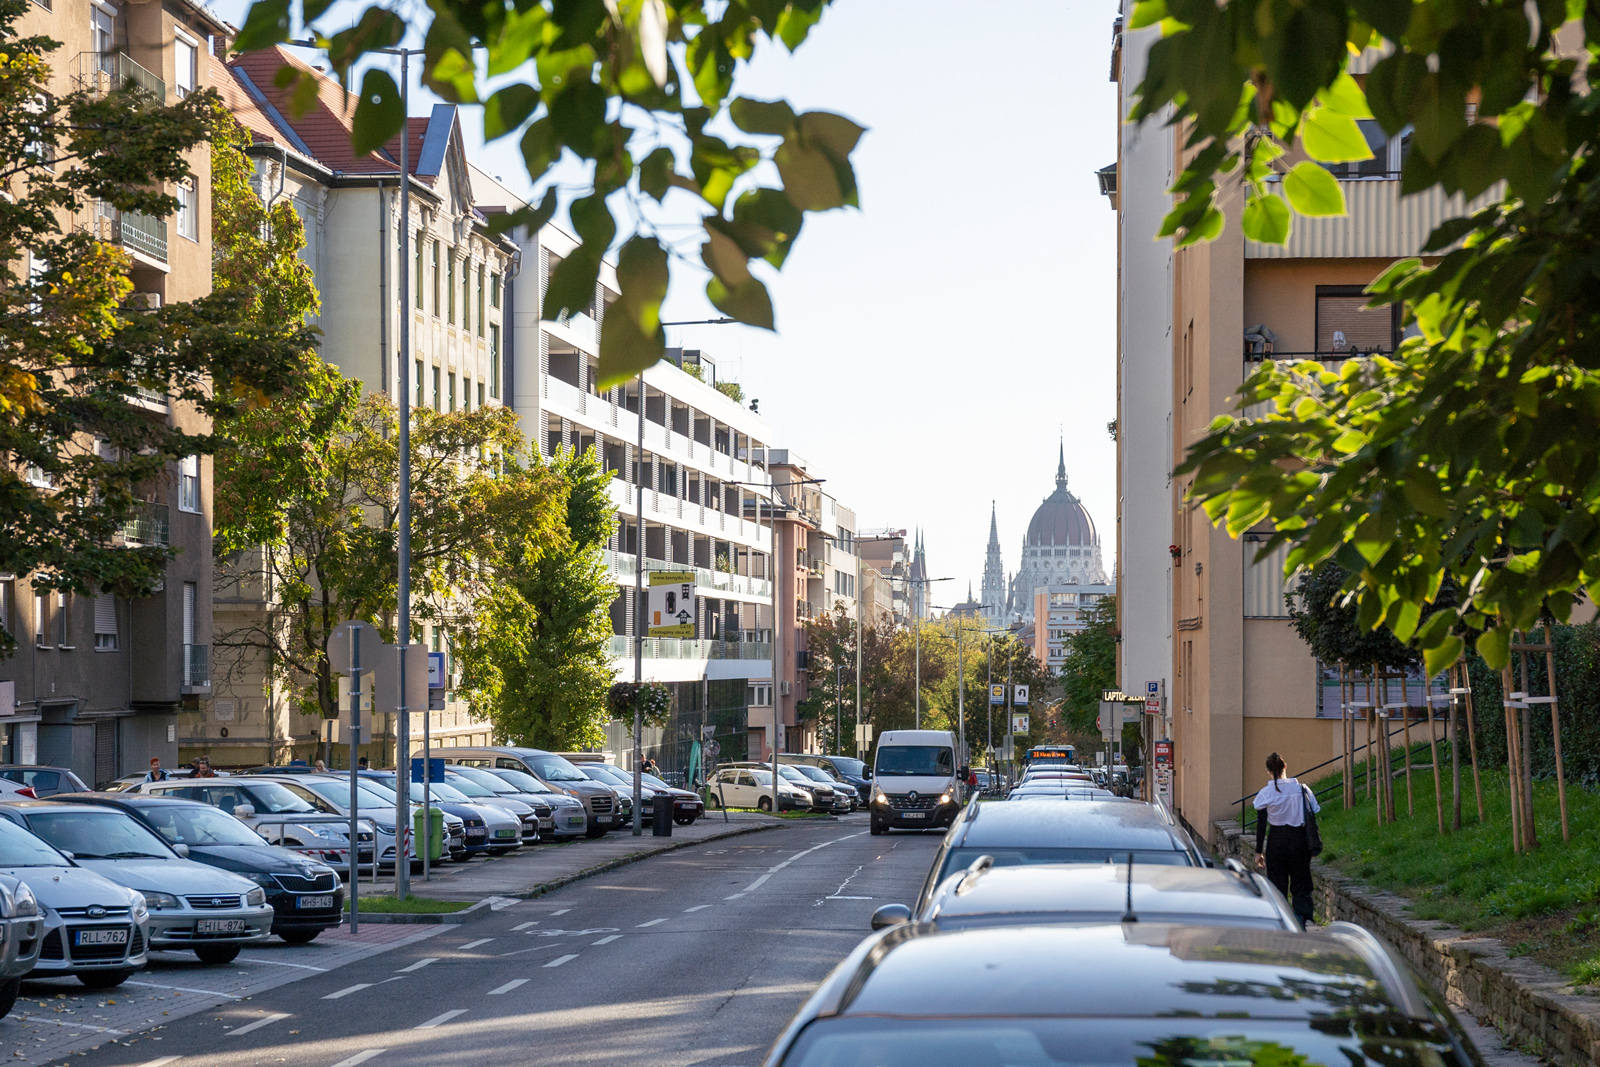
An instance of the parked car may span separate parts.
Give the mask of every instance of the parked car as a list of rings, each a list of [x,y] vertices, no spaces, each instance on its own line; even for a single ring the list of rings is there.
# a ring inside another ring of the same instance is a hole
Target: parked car
[[[811,811],[833,814],[839,812],[838,795],[830,782],[816,782],[802,772],[798,766],[779,762],[779,773],[785,782],[810,794],[812,798]],[[744,767],[771,771],[771,764],[767,762],[752,762],[735,762],[727,765],[735,768]]]
[[[1273,1063],[1405,1067],[1472,1067],[1483,1062],[1443,1000],[1414,978],[1402,959],[1361,928],[1339,922],[1313,933],[1139,922],[1130,924],[1025,926],[947,930],[928,924],[900,924],[865,939],[822,983],[781,1034],[764,1060],[766,1067],[965,1067],[1006,1064],[1064,1067],[1138,1063],[1187,1067]]]
[[[1009,793],[1005,799],[1011,801],[1056,800],[1106,800],[1129,799],[1118,797],[1110,791],[1094,787],[1086,788],[1079,787],[1062,789],[1040,788],[1018,788]]]
[[[294,849],[339,869],[348,867],[348,820],[274,781],[237,776],[224,781],[209,779],[165,781],[158,783],[138,783],[125,792],[145,795],[175,797],[204,803],[235,816],[270,843]],[[358,830],[358,864],[371,864],[373,856],[373,834],[369,829]]]
[[[71,770],[63,767],[11,764],[0,766],[0,778],[32,789],[36,798],[45,798],[60,792],[81,792],[91,788]]]
[[[862,805],[853,785],[837,780],[821,768],[805,764],[790,764],[785,762],[780,764],[786,772],[791,770],[812,782],[826,792],[831,792],[833,796],[832,811],[837,814],[853,812]],[[802,787],[812,788],[801,782]]]
[[[902,904],[885,904],[874,912],[871,923],[873,930],[912,920],[933,923],[943,930],[984,926],[1010,926],[1043,923],[1119,923],[1131,914],[1139,923],[1175,923],[1236,926],[1260,929],[1298,931],[1301,925],[1287,902],[1265,877],[1230,859],[1226,868],[1104,863],[1089,865],[1040,864],[997,868],[989,856],[981,856],[964,870],[959,870],[943,880],[917,914]]]
[[[29,830],[75,862],[143,895],[149,914],[148,947],[160,950],[193,950],[202,963],[219,964],[232,961],[244,945],[268,938],[274,915],[262,888],[246,878],[185,858],[187,846],[168,846],[159,836],[126,813],[101,805],[45,800],[0,804],[0,815]]]
[[[743,767],[728,767],[719,770],[712,776],[708,793],[711,808],[730,807],[753,808],[763,811],[771,812],[773,781],[771,771],[759,768]],[[809,791],[780,780],[778,801],[779,811],[810,810],[813,802]]]
[[[968,867],[981,856],[992,856],[995,867],[1040,863],[1124,863],[1131,852],[1137,864],[1206,867],[1204,857],[1168,811],[1156,805],[1110,800],[1063,803],[970,803],[941,842],[914,910],[920,913],[939,884],[952,873]]]
[[[855,788],[859,806],[864,806],[870,801],[871,783],[871,769],[864,761],[851,757],[820,754],[786,754],[779,754],[779,762],[813,766],[821,769],[834,778]]]
[[[76,863],[19,824],[0,817],[0,874],[23,880],[35,898],[42,925],[32,973],[39,977],[75,976],[90,989],[107,989],[119,985],[147,963],[148,913],[143,896]],[[13,930],[6,930],[6,951],[11,952]],[[19,941],[18,954],[25,951]]]
[[[502,801],[525,805],[533,810],[538,832],[531,840],[525,838],[524,843],[535,843],[554,830],[554,807],[552,800],[556,795],[546,787],[541,786],[536,780],[529,779],[536,791],[530,793],[483,768],[455,765],[450,768],[449,774],[462,777],[489,791],[495,797]]]
[[[564,792],[558,792],[535,777],[523,771],[509,768],[454,764],[461,773],[478,772],[493,775],[518,790],[517,796],[532,798],[551,807],[551,831],[557,838],[583,836],[587,826],[586,810],[582,801]]]
[[[227,812],[198,801],[136,793],[108,793],[60,794],[60,802],[95,804],[124,812],[148,827],[174,848],[185,845],[189,859],[246,877],[262,888],[273,911],[271,932],[291,944],[308,943],[325,930],[342,924],[344,892],[336,869],[292,850],[267,843],[245,823]]]
[[[674,822],[681,825],[691,825],[704,814],[705,806],[698,793],[672,785],[662,778],[652,774],[644,773],[641,781],[659,791],[667,791],[673,798],[673,814]]]
[[[445,782],[481,809],[497,813],[499,818],[490,821],[488,840],[490,855],[500,855],[526,844],[536,844],[540,839],[539,817],[534,805],[508,795],[503,795],[452,768],[445,773]],[[512,833],[508,833],[505,823],[508,819]]]
[[[18,997],[22,978],[34,970],[40,953],[44,932],[44,922],[40,915],[40,906],[30,887],[14,875],[0,873],[0,938],[4,938],[0,950],[0,1018],[10,1013]]]
[[[531,775],[551,788],[584,802],[587,818],[586,837],[597,838],[623,824],[621,798],[608,786],[591,780],[569,761],[554,753],[538,749],[510,746],[462,747],[438,750],[438,755],[450,764],[519,770]]]
[[[433,782],[429,794],[432,806],[443,813],[446,829],[443,845],[444,856],[454,862],[466,862],[474,856],[487,854],[489,840],[488,819],[484,811],[473,805],[464,795],[445,783]],[[358,772],[363,780],[395,793],[397,776],[393,770],[370,770]],[[419,811],[422,794],[420,783],[412,782],[410,797]],[[460,835],[451,832],[451,823],[460,823]],[[419,841],[414,847],[420,851],[421,846]]]
[[[274,781],[322,812],[349,818],[350,784],[349,778],[325,775],[287,775],[276,778],[259,777],[250,780]],[[357,814],[359,818],[370,820],[374,829],[374,845],[379,869],[394,868],[396,853],[395,799],[363,783],[357,783]],[[420,859],[413,859],[413,866],[420,866]],[[362,827],[357,834],[367,832]]]

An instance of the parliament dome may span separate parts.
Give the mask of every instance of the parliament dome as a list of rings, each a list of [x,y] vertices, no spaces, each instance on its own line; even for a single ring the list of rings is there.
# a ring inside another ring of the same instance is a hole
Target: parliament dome
[[[1043,501],[1032,517],[1027,530],[1025,547],[1059,546],[1098,546],[1098,535],[1091,517],[1079,499],[1068,490],[1066,473],[1063,454],[1058,468],[1055,491]]]

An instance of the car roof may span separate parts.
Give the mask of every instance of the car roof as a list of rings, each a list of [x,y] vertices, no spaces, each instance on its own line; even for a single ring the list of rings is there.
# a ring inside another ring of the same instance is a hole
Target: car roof
[[[93,810],[118,814],[127,814],[103,802],[95,805],[69,801],[59,801],[54,797],[45,799],[31,800],[6,801],[4,807],[11,809],[16,809],[28,812],[36,812],[54,810],[71,810],[76,811]]]
[[[69,794],[57,794],[49,799],[76,805],[87,804],[101,804],[114,807],[129,806],[157,807],[164,805],[184,805],[217,810],[211,805],[187,798],[142,793],[89,791]]]
[[[1131,884],[1133,911],[1140,921],[1204,923],[1226,918],[1260,920],[1299,929],[1269,882],[1247,871],[1135,863],[1130,874],[1127,863],[1087,865],[1044,864],[998,867],[980,865],[949,876],[934,894],[921,918],[938,923],[978,916],[1041,916],[1084,916],[1081,921],[1118,922],[1125,912]]]
[[[1103,847],[1136,850],[1187,849],[1187,843],[1171,822],[1169,816],[1158,806],[1120,799],[1102,800],[1096,799],[1063,804],[978,803],[957,823],[958,833],[950,840],[951,847]]]

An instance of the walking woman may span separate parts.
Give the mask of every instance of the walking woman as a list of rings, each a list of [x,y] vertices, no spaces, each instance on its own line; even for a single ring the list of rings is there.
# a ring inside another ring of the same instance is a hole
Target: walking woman
[[[1273,779],[1255,796],[1257,868],[1264,868],[1272,884],[1291,900],[1294,913],[1306,927],[1314,917],[1313,887],[1310,865],[1311,856],[1305,824],[1307,808],[1314,814],[1321,810],[1313,794],[1293,777],[1286,777],[1286,764],[1280,755],[1273,751],[1264,762]]]

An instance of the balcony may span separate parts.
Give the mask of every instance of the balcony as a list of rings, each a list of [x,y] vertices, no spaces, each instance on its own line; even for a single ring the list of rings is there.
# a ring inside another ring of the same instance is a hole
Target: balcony
[[[81,87],[99,95],[126,88],[144,92],[160,105],[166,103],[166,87],[163,80],[121,52],[83,52],[78,55],[78,82]]]
[[[165,264],[168,259],[167,225],[165,220],[133,212],[121,212],[111,205],[103,202],[95,202],[91,232],[100,240],[120,245]]]
[[[185,694],[208,691],[211,685],[209,669],[209,645],[185,644],[182,646],[183,656],[182,690]]]
[[[727,641],[656,638],[644,638],[641,650],[643,659],[715,660],[771,660],[771,644],[763,642]],[[613,635],[611,639],[611,654],[614,659],[632,659],[635,639],[625,635]]]
[[[121,532],[121,544],[131,547],[166,547],[169,543],[169,508],[166,504],[148,503],[142,506],[140,513],[123,524]]]
[[[709,593],[766,598],[771,597],[771,583],[764,579],[646,558],[645,563],[646,571],[694,571],[697,590]],[[612,578],[620,580],[634,579],[637,565],[635,555],[604,550],[604,559]]]

